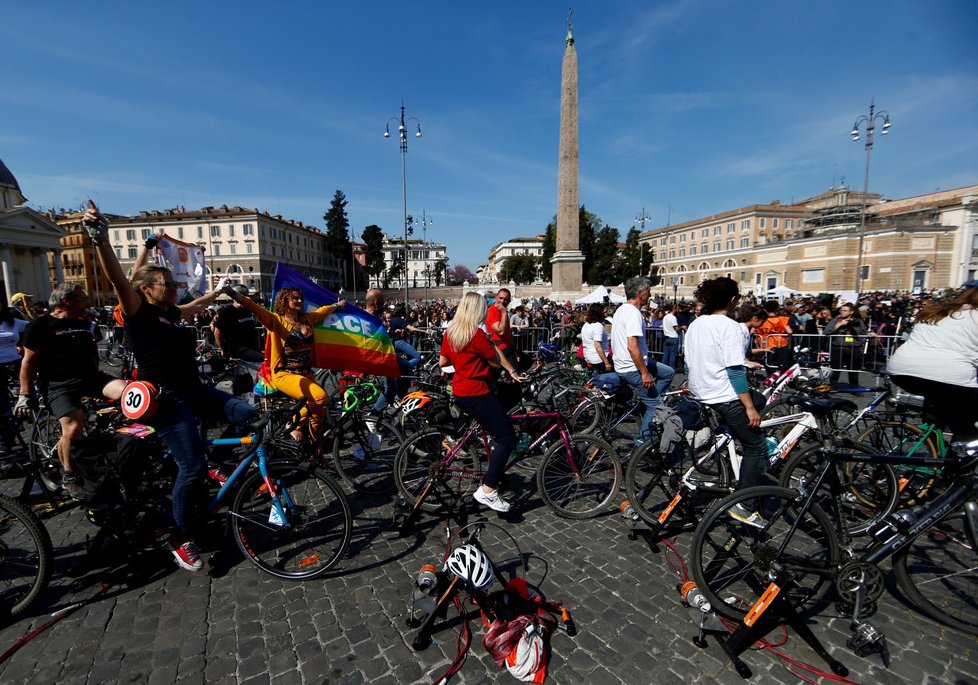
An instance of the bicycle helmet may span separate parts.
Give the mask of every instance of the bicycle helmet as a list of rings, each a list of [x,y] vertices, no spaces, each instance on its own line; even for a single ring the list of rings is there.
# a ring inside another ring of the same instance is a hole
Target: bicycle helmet
[[[422,391],[415,391],[405,396],[402,400],[400,405],[402,413],[407,415],[418,409],[423,408],[431,402],[432,398],[426,393]]]
[[[544,342],[539,345],[538,351],[541,358],[546,361],[554,361],[557,357],[557,346],[552,343],[548,343]]]
[[[450,571],[475,589],[484,589],[492,583],[493,577],[493,571],[491,563],[483,551],[470,544],[462,544],[452,552],[447,561],[447,566]]]

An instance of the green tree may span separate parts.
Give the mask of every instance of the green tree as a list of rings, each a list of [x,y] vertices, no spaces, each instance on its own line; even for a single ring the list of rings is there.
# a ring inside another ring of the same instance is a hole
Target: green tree
[[[352,261],[353,255],[349,232],[349,223],[346,211],[347,200],[344,193],[340,190],[336,190],[329,208],[323,217],[326,227],[324,242],[324,248],[327,255],[341,261],[344,285],[352,285]]]
[[[538,268],[538,260],[534,257],[530,255],[513,255],[504,260],[500,268],[499,275],[500,282],[507,282],[512,281],[518,284],[530,284],[536,279]]]
[[[375,278],[379,276],[384,270],[386,266],[383,249],[384,235],[381,228],[376,225],[370,225],[365,227],[361,235],[364,245],[364,270],[370,277]]]
[[[621,252],[617,264],[616,270],[617,280],[620,282],[644,272],[642,270],[642,251],[639,242],[640,230],[633,226],[628,232],[626,236],[625,246]]]
[[[617,272],[619,231],[615,228],[606,226],[597,232],[595,239],[590,241],[591,245],[591,256],[589,264],[586,257],[585,263],[588,267],[585,272],[585,280],[592,285],[614,285],[620,281]],[[586,243],[582,240],[582,247]]]
[[[435,261],[433,269],[433,275],[436,287],[441,286],[444,279],[445,279],[447,272],[447,260],[443,259],[440,259]]]
[[[552,264],[551,260],[556,250],[556,218],[547,225],[545,231],[543,245],[543,251],[541,257],[541,272],[543,280],[548,281],[552,281]]]
[[[584,257],[582,273],[587,274],[590,268],[595,239],[602,223],[599,217],[588,211],[582,204],[579,211],[579,248]],[[543,253],[540,259],[542,276],[544,280],[552,280],[552,265],[551,260],[556,251],[556,215],[545,230],[543,246]]]
[[[394,251],[392,262],[390,266],[383,275],[383,288],[387,289],[391,283],[399,279],[404,268],[404,256],[403,251]]]

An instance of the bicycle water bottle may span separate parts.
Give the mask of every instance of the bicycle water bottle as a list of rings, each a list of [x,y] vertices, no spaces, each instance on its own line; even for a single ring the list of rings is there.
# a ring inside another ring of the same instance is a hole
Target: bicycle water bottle
[[[778,442],[774,437],[767,436],[765,439],[767,453],[770,457],[776,450],[778,446]]]
[[[637,520],[640,518],[633,505],[627,499],[620,504],[620,512],[623,519]]]
[[[769,387],[773,385],[778,381],[781,376],[781,372],[775,370],[771,375],[764,379],[763,384],[765,387]]]
[[[523,454],[532,441],[531,437],[528,435],[523,435],[518,442],[513,451],[512,456],[517,457]]]
[[[435,567],[429,563],[420,568],[416,580],[416,584],[419,589],[426,593],[431,593],[437,588],[437,571]]]
[[[693,581],[687,581],[676,586],[680,593],[682,600],[687,606],[698,609],[705,614],[712,610],[710,603]]]

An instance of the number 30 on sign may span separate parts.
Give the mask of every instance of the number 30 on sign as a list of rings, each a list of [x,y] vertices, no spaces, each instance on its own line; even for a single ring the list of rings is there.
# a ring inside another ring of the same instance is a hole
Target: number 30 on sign
[[[153,384],[143,381],[133,381],[127,385],[123,393],[121,401],[122,412],[127,418],[135,420],[141,419],[145,420],[150,418],[156,410],[158,391]]]

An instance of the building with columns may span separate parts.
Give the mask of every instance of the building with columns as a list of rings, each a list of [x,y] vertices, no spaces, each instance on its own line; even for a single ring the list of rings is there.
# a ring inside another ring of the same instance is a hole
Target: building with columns
[[[726,275],[738,281],[742,292],[761,294],[781,285],[806,293],[856,291],[861,216],[865,202],[867,220],[864,228],[861,290],[902,290],[955,288],[978,273],[978,185],[896,200],[885,200],[878,194],[855,192],[843,186],[791,205],[771,204],[754,205],[671,226],[653,229],[642,234],[641,241],[653,251],[655,274],[662,277],[663,294],[691,298],[693,290],[703,279]]]
[[[446,283],[446,275],[448,258],[445,244],[414,239],[408,239],[407,244],[407,270],[408,286],[412,289],[429,287],[437,287]],[[404,273],[399,269],[390,274],[391,268],[400,263],[405,250],[405,243],[402,237],[392,237],[385,235],[382,247],[386,269],[378,276],[370,276],[370,287],[404,289]]]
[[[477,274],[480,284],[490,285],[499,283],[499,274],[503,265],[508,258],[515,256],[527,255],[539,259],[543,257],[544,243],[544,235],[540,235],[531,238],[525,237],[513,238],[495,245],[490,251],[487,263],[480,266]]]
[[[56,280],[60,282],[65,278],[61,258],[62,246],[60,241],[66,232],[45,215],[26,206],[27,198],[23,195],[16,179],[0,159],[0,259],[3,288],[8,301],[16,292],[33,295],[35,302],[46,301],[52,291],[49,273],[49,253],[53,255],[52,260]]]

